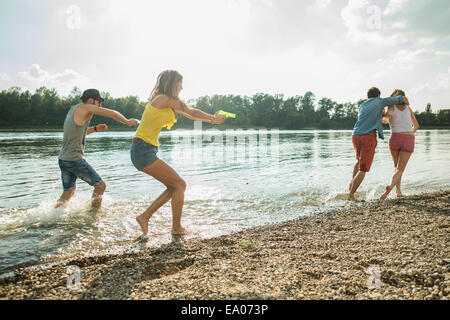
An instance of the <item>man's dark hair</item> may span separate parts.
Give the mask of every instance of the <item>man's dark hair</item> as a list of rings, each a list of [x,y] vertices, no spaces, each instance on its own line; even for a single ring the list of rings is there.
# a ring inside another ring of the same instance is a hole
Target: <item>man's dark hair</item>
[[[89,89],[85,91],[84,91],[81,98],[82,102],[85,103],[90,99],[88,98],[92,98],[95,100],[104,101],[103,97],[102,99],[100,93],[97,89]]]
[[[376,98],[380,97],[381,93],[379,89],[375,87],[373,87],[369,89],[367,93],[368,98]]]

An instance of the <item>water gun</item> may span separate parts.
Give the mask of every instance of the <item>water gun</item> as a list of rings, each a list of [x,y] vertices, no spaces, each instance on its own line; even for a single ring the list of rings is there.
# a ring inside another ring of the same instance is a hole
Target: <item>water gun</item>
[[[223,111],[224,110],[220,110],[219,112],[218,110],[218,114],[225,116],[227,118],[236,118],[236,114],[231,113]]]

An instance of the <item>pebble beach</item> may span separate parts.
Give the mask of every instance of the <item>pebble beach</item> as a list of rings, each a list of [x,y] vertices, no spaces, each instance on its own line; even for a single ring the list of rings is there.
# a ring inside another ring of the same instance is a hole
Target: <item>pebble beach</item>
[[[436,300],[449,300],[450,282],[450,255],[448,247],[450,236],[450,190],[383,201],[377,201],[349,204],[338,210],[297,219],[286,222],[256,227],[239,232],[215,238],[186,240],[176,236],[170,244],[142,251],[77,259],[46,268],[17,268],[11,275],[0,280],[0,299],[6,300],[19,299],[143,299],[167,300],[202,299],[301,300],[305,299],[358,300],[372,299],[393,300]],[[79,287],[67,287],[68,266],[77,266],[80,271]]]

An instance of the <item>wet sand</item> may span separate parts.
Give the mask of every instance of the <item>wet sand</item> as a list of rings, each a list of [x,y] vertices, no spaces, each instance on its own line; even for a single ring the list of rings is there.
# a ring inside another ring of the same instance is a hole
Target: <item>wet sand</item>
[[[181,238],[174,238],[171,244],[139,252],[76,259],[44,270],[16,269],[13,277],[0,280],[0,299],[280,299],[440,299],[449,300],[450,282],[450,254],[448,248],[450,237],[450,190],[379,202],[357,203],[329,213],[300,218],[287,222],[257,227],[217,238],[185,241]],[[68,269],[70,265],[79,266],[80,273],[80,289],[67,287]]]

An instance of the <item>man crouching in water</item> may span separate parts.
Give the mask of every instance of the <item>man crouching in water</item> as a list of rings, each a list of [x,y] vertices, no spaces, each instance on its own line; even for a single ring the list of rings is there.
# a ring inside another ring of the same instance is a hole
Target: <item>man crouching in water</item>
[[[127,120],[120,112],[102,107],[103,98],[101,98],[99,91],[95,89],[87,89],[81,97],[82,103],[76,105],[71,107],[66,117],[64,124],[64,129],[63,146],[59,154],[59,165],[61,172],[61,177],[64,190],[55,207],[57,208],[62,206],[71,199],[75,192],[77,177],[94,187],[92,198],[91,206],[93,210],[97,210],[101,207],[102,197],[105,191],[106,187],[105,183],[93,168],[89,165],[84,156],[85,140],[86,135],[96,132],[103,132],[108,130],[107,124],[100,124],[93,127],[89,127],[89,123],[94,114],[101,116],[108,117],[125,124],[129,126],[138,126],[138,121],[134,119]]]

